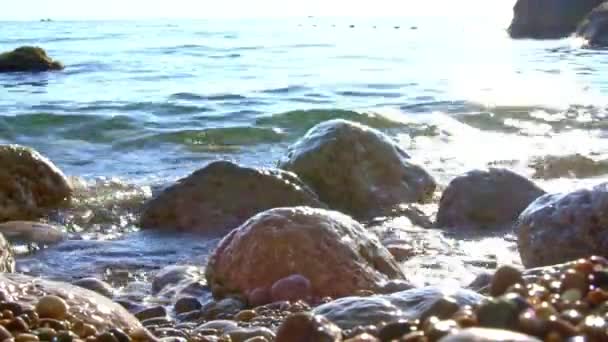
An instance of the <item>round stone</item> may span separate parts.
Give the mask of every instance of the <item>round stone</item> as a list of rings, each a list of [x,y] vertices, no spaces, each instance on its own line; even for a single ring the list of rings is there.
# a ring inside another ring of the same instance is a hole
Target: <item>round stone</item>
[[[36,311],[41,318],[49,318],[61,320],[65,318],[68,312],[69,307],[65,300],[57,296],[51,295],[41,297],[36,305]]]
[[[490,294],[493,296],[499,296],[505,293],[508,288],[516,284],[525,284],[523,277],[522,272],[516,268],[508,265],[504,265],[497,269],[492,279],[490,286]]]

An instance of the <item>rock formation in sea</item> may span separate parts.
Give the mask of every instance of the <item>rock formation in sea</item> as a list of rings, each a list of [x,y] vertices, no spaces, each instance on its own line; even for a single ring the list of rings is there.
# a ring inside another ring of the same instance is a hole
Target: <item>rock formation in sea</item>
[[[252,216],[265,210],[277,207],[304,205],[314,207],[325,208],[324,204],[320,202],[315,194],[294,174],[283,170],[245,167],[226,161],[216,161],[180,180],[163,191],[144,206],[140,222],[142,229],[155,228],[173,231],[191,231],[220,236],[224,235],[240,225]]]
[[[492,229],[508,227],[513,224],[523,210],[533,201],[546,192],[529,180],[522,176],[506,169],[490,168],[486,170],[477,170],[471,171],[452,180],[444,191],[440,201],[436,225],[440,227],[486,229]]]
[[[331,208],[350,215],[358,219],[367,219],[388,213],[401,203],[427,202],[431,197],[436,187],[435,179],[420,166],[412,162],[409,155],[392,139],[378,130],[349,121],[338,119],[320,123],[309,130],[304,137],[291,146],[279,163],[280,168],[294,172],[318,194],[321,200]]]
[[[9,52],[0,53],[0,72],[37,72],[63,69],[64,67],[61,63],[52,59],[47,55],[46,51],[39,47],[27,46],[23,46]]]
[[[583,40],[583,47],[594,48],[599,48],[608,46],[608,2],[605,2],[597,7],[587,15],[583,21],[579,26],[576,33],[577,37]]]
[[[514,38],[527,38],[548,39],[565,37],[575,32],[578,26],[586,15],[590,13],[594,8],[601,4],[605,0],[517,0],[513,9],[513,18],[508,29],[510,36]]]

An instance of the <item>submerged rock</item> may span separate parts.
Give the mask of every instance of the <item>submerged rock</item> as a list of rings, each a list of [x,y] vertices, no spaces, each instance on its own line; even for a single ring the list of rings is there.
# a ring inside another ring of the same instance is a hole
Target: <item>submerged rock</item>
[[[11,241],[17,241],[25,243],[50,244],[54,244],[63,241],[67,238],[67,234],[57,227],[52,225],[38,222],[26,221],[11,221],[0,224],[0,232]]]
[[[15,302],[25,307],[33,307],[37,302],[40,307],[39,299],[47,296],[47,300],[42,304],[63,303],[67,306],[67,319],[73,322],[80,321],[86,324],[90,324],[99,330],[114,328],[129,330],[141,328],[139,321],[122,307],[108,299],[96,293],[74,285],[16,274],[0,273],[0,290],[8,300]],[[48,308],[43,311],[51,314],[56,311],[55,308]]]
[[[439,340],[439,342],[541,342],[541,340],[535,337],[519,333],[506,330],[482,328],[477,327],[465,329],[455,334],[449,335]]]
[[[485,297],[472,291],[463,289],[446,289],[430,286],[395,293],[387,295],[376,295],[365,297],[349,297],[341,298],[317,307],[312,311],[316,314],[322,315],[343,329],[351,329],[358,326],[375,325],[382,322],[390,322],[402,319],[407,320],[414,320],[429,317],[433,315],[440,316],[445,313],[449,318],[459,306],[474,305],[482,301]],[[450,312],[440,312],[444,309],[437,304],[447,299],[455,304],[455,309]]]
[[[162,298],[176,300],[180,297],[189,296],[199,297],[208,293],[203,269],[199,267],[186,265],[172,265],[164,268],[156,273],[152,280],[152,293],[156,296]]]
[[[36,72],[54,70],[59,70],[63,69],[63,65],[60,62],[52,60],[42,48],[30,46],[23,46],[9,52],[0,53],[0,72]]]
[[[442,227],[489,229],[506,226],[512,224],[523,210],[533,201],[545,193],[545,192],[528,179],[506,169],[490,168],[486,170],[477,170],[469,172],[452,180],[444,192],[440,201],[437,217],[437,226]]]
[[[244,222],[252,216],[262,211],[277,207],[305,205],[315,207],[325,207],[318,199],[315,194],[292,173],[275,169],[260,169],[245,167],[226,161],[216,161],[182,179],[165,190],[145,205],[140,222],[141,228],[160,228],[169,230],[192,231],[217,235],[224,235]]]
[[[573,259],[595,255],[608,256],[608,232],[606,228],[608,221],[608,183],[604,183],[589,189],[582,189],[569,193],[547,194],[537,199],[521,214],[517,224],[518,246],[523,264],[527,267],[536,267],[562,263]]]
[[[531,162],[530,167],[534,169],[533,178],[549,179],[565,177],[580,178],[585,178],[592,177],[608,173],[608,161],[605,160],[597,161],[580,154],[571,154],[573,155],[555,156],[548,156],[536,159]]]
[[[0,233],[0,272],[5,272],[9,273],[14,272],[15,268],[15,260],[13,250],[9,243],[4,237],[2,233]]]
[[[279,163],[279,167],[296,173],[316,191],[320,198],[332,208],[361,219],[369,218],[387,213],[402,203],[425,202],[429,200],[435,190],[436,184],[432,176],[421,167],[410,161],[410,156],[389,137],[375,129],[345,120],[330,120],[317,125],[308,131],[305,136],[289,148],[287,154]]]
[[[0,145],[0,186],[0,222],[34,219],[46,214],[50,210],[65,205],[71,197],[72,189],[64,174],[50,161],[31,148],[15,145]]]
[[[376,289],[384,282],[390,279],[403,279],[404,275],[389,252],[383,247],[376,236],[368,232],[360,224],[349,217],[338,212],[306,207],[270,209],[253,217],[223,239],[210,257],[206,270],[206,276],[214,296],[221,297],[231,294],[248,295],[255,291],[269,290],[276,281],[294,274],[298,274],[306,278],[310,283],[313,297],[340,297],[354,294],[357,290]]]
[[[591,48],[598,47],[604,47],[608,46],[608,3],[604,2],[593,10],[583,21],[576,31],[576,36],[583,40],[583,46]]]
[[[508,30],[511,37],[516,38],[525,38],[548,39],[565,37],[573,33],[584,17],[604,0],[517,0],[513,9],[513,18]]]

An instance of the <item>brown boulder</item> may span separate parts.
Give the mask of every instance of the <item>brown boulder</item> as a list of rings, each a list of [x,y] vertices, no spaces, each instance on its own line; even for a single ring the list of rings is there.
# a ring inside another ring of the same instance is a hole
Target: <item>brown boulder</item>
[[[197,171],[166,189],[145,205],[140,222],[141,228],[159,228],[184,231],[194,231],[222,235],[239,226],[249,218],[262,211],[276,207],[306,205],[314,207],[324,207],[313,192],[292,173],[275,169],[260,169],[245,167],[226,161],[216,161]]]
[[[595,255],[608,257],[608,195],[608,183],[604,183],[589,189],[583,189],[568,193],[547,194],[534,201],[520,216],[516,228],[518,236],[518,247],[523,264],[527,267],[537,267],[557,264],[584,257]]]
[[[349,217],[338,212],[306,207],[277,208],[258,214],[233,231],[222,240],[210,257],[206,270],[206,277],[213,294],[218,297],[235,294],[248,296],[255,289],[270,289],[276,281],[294,274],[298,274],[309,279],[313,297],[338,297],[350,295],[359,290],[378,289],[382,283],[390,279],[403,279],[404,275],[389,252],[383,247],[376,236],[366,231],[360,224]]]
[[[339,119],[324,122],[315,126],[301,139],[289,148],[286,155],[279,163],[279,167],[294,172],[313,188],[322,200],[332,208],[361,219],[366,219],[388,213],[403,203],[424,202],[428,201],[434,192],[436,184],[432,176],[420,166],[410,161],[410,156],[389,137],[378,130],[349,121]]]
[[[0,53],[0,72],[27,72],[25,71],[36,72],[54,70],[59,70],[63,69],[63,66],[60,62],[52,60],[42,48],[29,46],[23,46],[9,52]]]
[[[5,296],[7,300],[19,303],[24,306],[33,307],[42,296],[51,295],[62,298],[68,304],[70,316],[75,320],[79,320],[94,326],[99,330],[104,330],[115,327],[125,330],[130,330],[141,328],[139,321],[122,307],[109,299],[94,292],[83,288],[66,283],[58,282],[17,274],[0,273],[0,290]]]
[[[37,218],[45,214],[51,209],[65,205],[71,197],[72,189],[64,174],[50,161],[31,148],[15,145],[0,145],[0,186],[0,222],[15,220],[25,220]]]
[[[524,209],[533,201],[545,193],[545,192],[528,179],[506,169],[490,168],[486,170],[474,170],[453,179],[445,190],[440,201],[436,225],[440,227],[448,227],[486,229],[497,228],[513,224]]]
[[[573,33],[583,18],[604,0],[517,0],[513,9],[513,18],[508,30],[511,37],[516,38],[525,38],[548,39],[565,37]]]

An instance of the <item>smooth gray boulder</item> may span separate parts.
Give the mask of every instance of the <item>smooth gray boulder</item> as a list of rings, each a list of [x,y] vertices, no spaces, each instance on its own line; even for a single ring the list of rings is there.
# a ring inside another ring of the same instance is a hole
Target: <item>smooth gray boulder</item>
[[[486,170],[477,170],[471,171],[452,180],[443,193],[440,201],[436,224],[439,227],[484,229],[492,229],[505,227],[514,223],[522,211],[533,201],[545,193],[542,189],[526,178],[506,169],[490,168]]]
[[[429,286],[394,293],[386,295],[376,295],[365,297],[347,297],[338,299],[315,308],[312,313],[324,316],[342,329],[351,329],[357,326],[375,325],[382,322],[389,322],[401,319],[413,320],[432,315],[441,315],[442,308],[437,304],[447,300],[457,306],[474,305],[482,301],[485,297],[471,290],[452,288],[444,288]]]
[[[582,189],[569,193],[547,194],[534,201],[520,216],[517,222],[516,229],[518,237],[518,248],[524,265],[530,268],[558,264],[572,260],[593,255],[608,256],[608,183],[603,183],[589,189]]]
[[[216,161],[180,180],[163,191],[145,204],[140,221],[141,228],[155,228],[173,231],[189,231],[222,236],[243,223],[253,215],[266,210],[278,207],[306,205],[307,206],[325,208],[324,204],[320,202],[315,194],[294,174],[283,170],[245,167],[228,161]]]
[[[517,0],[513,9],[513,18],[508,29],[509,34],[513,38],[553,39],[566,37],[575,32],[578,26],[586,15],[590,13],[593,9],[603,2],[603,0]]]
[[[402,203],[427,202],[431,198],[436,186],[434,178],[420,166],[411,162],[409,155],[388,136],[377,130],[354,122],[338,119],[320,123],[309,130],[306,135],[290,147],[279,163],[280,168],[294,172],[318,194],[321,200],[334,209],[350,215],[358,219],[367,219],[388,213]]]

